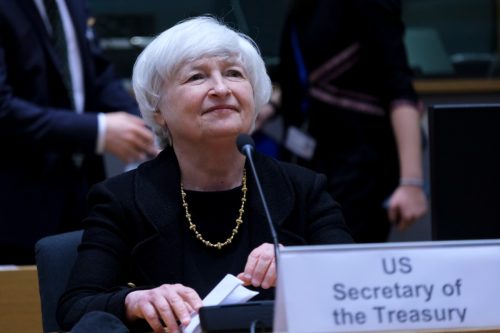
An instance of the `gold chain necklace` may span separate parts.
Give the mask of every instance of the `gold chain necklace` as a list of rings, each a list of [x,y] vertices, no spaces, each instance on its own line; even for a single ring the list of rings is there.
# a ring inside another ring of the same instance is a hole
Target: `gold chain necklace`
[[[220,250],[223,247],[230,244],[233,240],[234,237],[238,232],[240,226],[243,222],[242,217],[244,213],[244,208],[246,200],[246,194],[247,190],[246,183],[246,171],[244,168],[243,172],[242,185],[242,193],[241,206],[239,210],[239,216],[236,220],[236,226],[232,230],[231,235],[223,242],[212,243],[212,242],[205,240],[198,230],[196,226],[192,221],[191,216],[188,209],[188,205],[185,199],[186,195],[183,186],[182,181],[180,186],[181,192],[182,204],[185,210],[185,215],[187,220],[189,224],[189,229],[193,231],[197,239],[199,240],[208,247],[216,248]]]

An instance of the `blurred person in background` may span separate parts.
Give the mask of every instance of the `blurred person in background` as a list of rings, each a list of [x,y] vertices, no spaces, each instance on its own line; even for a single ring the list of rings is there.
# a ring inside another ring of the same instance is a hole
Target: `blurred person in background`
[[[120,80],[115,77],[112,67],[103,57],[93,33],[83,0],[0,0],[0,144],[2,155],[0,166],[0,264],[34,264],[34,245],[37,240],[48,235],[79,228],[79,223],[85,212],[85,196],[90,185],[105,178],[102,153],[112,153],[125,163],[136,162],[156,153],[152,134],[139,116],[138,108],[133,98],[125,91]]]
[[[280,84],[282,96],[281,107],[286,129],[284,144],[286,149],[283,157],[327,175],[329,192],[341,204],[347,223],[356,242],[382,242],[387,240],[392,223],[398,230],[404,230],[427,212],[426,200],[423,190],[420,119],[422,108],[412,85],[412,74],[408,65],[403,39],[404,27],[401,17],[401,3],[397,0],[298,0],[293,3],[284,27],[281,50]]]

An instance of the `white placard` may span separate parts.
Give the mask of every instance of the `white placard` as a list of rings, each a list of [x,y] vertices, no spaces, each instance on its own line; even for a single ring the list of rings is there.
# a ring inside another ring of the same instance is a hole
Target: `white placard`
[[[485,329],[500,328],[500,240],[485,241],[455,241],[322,246],[290,247],[282,249],[279,264],[274,328],[276,332],[354,332],[404,330],[457,329]]]

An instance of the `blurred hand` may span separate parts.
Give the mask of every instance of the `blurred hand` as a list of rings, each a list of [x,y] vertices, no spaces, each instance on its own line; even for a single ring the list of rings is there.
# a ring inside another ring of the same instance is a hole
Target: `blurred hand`
[[[263,106],[257,116],[255,124],[255,130],[259,130],[264,124],[276,114],[277,110],[281,104],[281,88],[277,85],[273,84],[273,88],[271,97],[270,102]]]
[[[274,244],[264,243],[252,251],[249,256],[243,273],[239,273],[237,277],[244,282],[244,286],[252,285],[255,287],[260,287],[266,289],[275,286],[276,280],[276,268],[274,250]]]
[[[388,215],[390,221],[395,225],[398,230],[404,230],[407,228],[418,219],[422,217],[427,212],[427,204],[425,195],[421,187],[413,186],[399,186],[394,192],[389,200]]]
[[[154,145],[154,139],[153,134],[145,125],[144,121],[139,117],[123,112],[114,112],[105,114],[106,128],[104,147],[104,151],[112,154],[116,156],[125,163],[130,163],[144,160],[149,156],[155,156],[160,152]]]
[[[264,105],[258,114],[256,119],[255,126],[255,130],[259,130],[267,120],[273,117],[276,111],[275,112],[275,108],[271,103],[267,103],[269,104]]]
[[[135,291],[128,294],[125,299],[126,319],[132,322],[138,319],[145,319],[154,331],[156,333],[165,333],[162,321],[171,333],[176,332],[180,332],[178,320],[182,326],[186,326],[190,323],[192,312],[198,312],[199,308],[203,306],[202,301],[197,293],[192,288],[186,287],[180,284],[165,284],[161,286],[153,289]]]

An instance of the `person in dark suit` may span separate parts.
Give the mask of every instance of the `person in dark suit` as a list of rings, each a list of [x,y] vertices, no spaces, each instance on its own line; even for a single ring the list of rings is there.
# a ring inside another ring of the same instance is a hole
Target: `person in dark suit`
[[[124,89],[120,81],[115,77],[111,66],[103,57],[89,25],[84,0],[0,0],[0,148],[2,152],[2,162],[0,166],[0,264],[34,264],[34,243],[43,236],[78,228],[85,211],[85,197],[88,186],[105,178],[101,154],[110,152],[125,162],[139,161],[149,154],[156,154],[152,133],[140,118],[136,102]]]
[[[133,330],[149,325],[156,332],[163,332],[164,325],[172,332],[190,322],[190,314],[202,307],[201,299],[228,273],[234,274],[246,284],[260,289],[263,298],[272,298],[276,275],[272,240],[254,181],[245,157],[236,146],[237,135],[252,132],[258,111],[268,102],[271,92],[271,83],[257,47],[247,36],[237,33],[211,17],[204,16],[183,21],[159,35],[140,55],[134,67],[133,86],[143,116],[158,136],[164,150],[154,159],[142,164],[135,170],[106,180],[96,185],[89,194],[90,214],[84,221],[85,230],[79,252],[65,292],[59,302],[57,317],[61,328],[69,329],[90,311],[102,311],[113,314]],[[284,163],[257,153],[255,162],[280,242],[283,246],[295,245],[343,243],[352,242],[338,205],[325,190],[326,177],[298,166]]]

